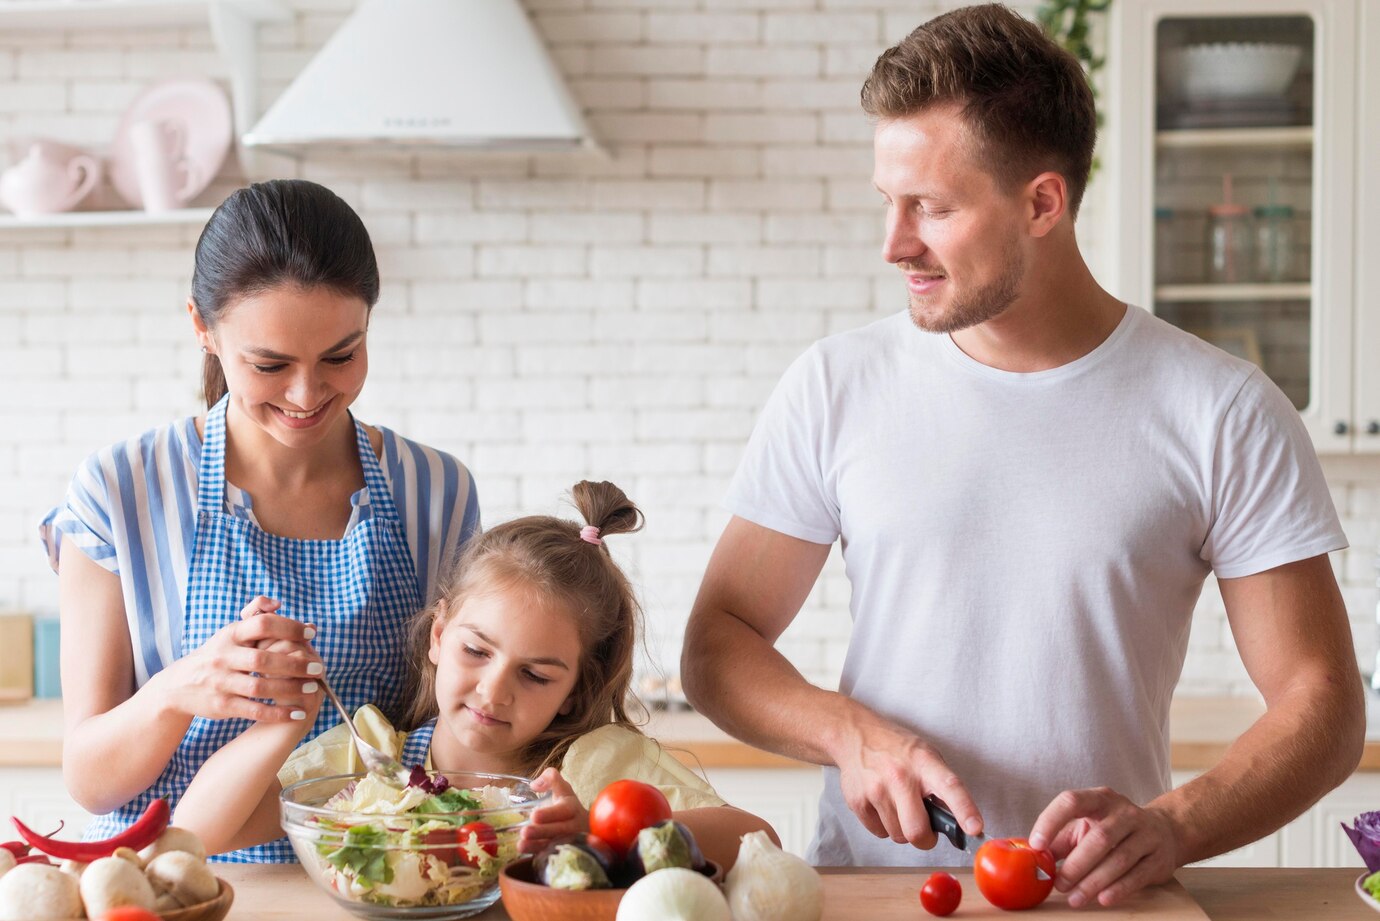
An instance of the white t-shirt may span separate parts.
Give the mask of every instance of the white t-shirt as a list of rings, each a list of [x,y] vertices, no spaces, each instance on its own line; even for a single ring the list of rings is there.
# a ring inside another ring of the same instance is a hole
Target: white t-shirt
[[[919,331],[903,313],[817,343],[791,365],[763,410],[725,503],[734,514],[774,530],[823,545],[841,538],[854,622],[840,690],[934,744],[976,797],[990,835],[1025,836],[1044,807],[1063,789],[1107,785],[1143,804],[1169,788],[1168,709],[1184,660],[1192,612],[1206,575],[1241,577],[1347,546],[1311,443],[1295,409],[1264,373],[1137,308],[1129,308],[1113,333],[1091,353],[1056,369],[1026,374],[995,370],[968,357],[946,336]],[[972,860],[945,841],[929,853],[872,836],[842,801],[836,769],[827,768],[812,861],[822,865],[961,865]]]

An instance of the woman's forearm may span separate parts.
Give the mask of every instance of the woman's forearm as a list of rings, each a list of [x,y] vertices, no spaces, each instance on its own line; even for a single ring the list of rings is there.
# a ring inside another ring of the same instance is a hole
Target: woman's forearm
[[[132,696],[108,710],[76,721],[69,720],[64,739],[62,759],[63,777],[69,793],[78,804],[92,813],[105,814],[128,802],[153,785],[166,768],[190,725],[191,718],[168,706],[156,676]]]

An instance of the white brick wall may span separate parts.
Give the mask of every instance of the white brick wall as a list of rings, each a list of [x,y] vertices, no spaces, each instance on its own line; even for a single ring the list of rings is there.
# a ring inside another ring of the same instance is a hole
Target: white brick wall
[[[950,2],[940,0],[525,0],[610,156],[469,156],[438,154],[266,161],[266,172],[322,180],[357,207],[375,236],[385,283],[371,332],[372,373],[359,414],[461,456],[475,471],[488,522],[529,511],[560,509],[557,496],[580,476],[607,477],[623,485],[648,513],[647,531],[615,543],[646,597],[652,657],[673,672],[686,614],[725,515],[718,505],[758,409],[785,365],[811,341],[901,308],[904,295],[880,259],[881,213],[869,184],[869,129],[856,105],[861,81],[880,49]],[[61,495],[79,459],[103,444],[194,410],[199,359],[183,307],[196,228],[0,231],[0,471],[0,606],[54,612],[57,586],[35,541],[34,523]],[[121,111],[147,82],[180,75],[226,76],[205,28],[0,34],[0,142],[42,134],[97,148],[108,143]],[[1327,465],[1354,549],[1336,558],[1364,663],[1376,653],[1374,552],[1380,542],[1380,461],[1345,459]],[[848,588],[836,555],[781,647],[807,676],[827,686],[837,681],[848,633]],[[262,99],[274,98],[355,4],[350,0],[294,0],[295,20],[260,28]],[[1183,686],[1195,692],[1248,692],[1216,595],[1208,590],[1193,632]],[[1096,183],[1084,207],[1080,233],[1096,271],[1109,261],[1096,242],[1108,210]],[[203,202],[212,205],[244,178],[233,161]]]

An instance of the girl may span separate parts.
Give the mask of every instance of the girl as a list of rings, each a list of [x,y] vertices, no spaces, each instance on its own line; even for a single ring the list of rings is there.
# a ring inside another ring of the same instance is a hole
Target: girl
[[[740,835],[761,829],[776,837],[764,820],[725,804],[706,783],[640,733],[625,711],[641,614],[630,584],[603,544],[609,536],[639,530],[642,514],[616,485],[583,481],[571,491],[586,526],[550,516],[530,516],[507,522],[473,539],[446,579],[439,599],[420,613],[413,625],[413,701],[405,720],[412,732],[396,732],[372,706],[363,708],[355,721],[367,741],[409,765],[425,761],[429,768],[535,776],[533,788],[553,793],[555,801],[535,812],[519,843],[522,851],[537,851],[555,836],[588,830],[587,806],[606,784],[625,777],[651,783],[665,792],[677,818],[691,828],[706,856],[728,867],[735,860]],[[281,787],[303,778],[362,771],[343,724],[298,750],[302,723],[265,723],[251,729],[208,761],[187,790],[174,821],[200,834],[210,850],[278,835],[275,805]],[[291,655],[307,655],[306,650],[283,647]]]
[[[436,574],[478,527],[478,507],[469,473],[455,458],[355,420],[348,410],[366,383],[368,319],[379,294],[379,275],[369,235],[355,211],[327,188],[301,180],[279,180],[237,190],[213,213],[197,244],[187,310],[201,351],[207,410],[92,454],[76,474],[64,506],[50,513],[43,531],[59,578],[64,714],[63,775],[73,799],[98,816],[87,837],[106,837],[133,821],[155,796],[176,800],[207,757],[250,726],[286,721],[299,736],[311,737],[336,721],[316,718],[314,678],[323,666],[304,644],[313,639],[339,693],[352,708],[374,700],[387,710],[401,709],[407,623],[436,593]],[[245,861],[290,861],[293,853],[285,838],[234,856]],[[264,615],[245,620],[237,615],[250,599]]]

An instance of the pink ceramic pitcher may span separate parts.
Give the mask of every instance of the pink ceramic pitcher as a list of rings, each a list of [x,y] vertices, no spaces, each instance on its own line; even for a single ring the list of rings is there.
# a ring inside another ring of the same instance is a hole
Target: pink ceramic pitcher
[[[99,161],[93,156],[79,152],[72,154],[61,145],[38,141],[31,144],[25,157],[0,175],[0,203],[19,216],[35,216],[71,210],[88,194],[99,180],[101,169]]]

